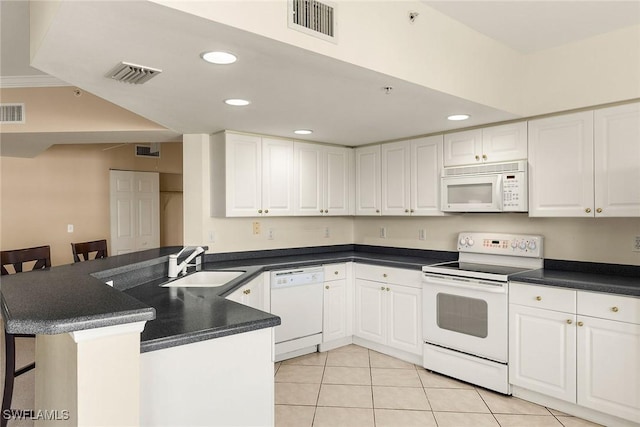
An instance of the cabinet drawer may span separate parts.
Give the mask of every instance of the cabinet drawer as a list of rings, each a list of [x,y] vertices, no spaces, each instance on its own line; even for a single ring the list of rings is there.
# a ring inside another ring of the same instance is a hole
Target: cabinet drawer
[[[589,292],[577,291],[577,310],[578,314],[612,320],[640,324],[640,298]]]
[[[402,285],[417,288],[422,288],[422,275],[421,270],[418,269],[414,270],[363,264],[356,264],[355,269],[355,274],[356,278],[385,283]]]
[[[510,303],[570,313],[576,313],[576,291],[572,290],[545,286],[531,285],[511,282],[509,285],[509,301]]]
[[[340,263],[338,264],[329,264],[323,266],[324,270],[324,281],[327,282],[335,280],[346,279],[346,263]]]

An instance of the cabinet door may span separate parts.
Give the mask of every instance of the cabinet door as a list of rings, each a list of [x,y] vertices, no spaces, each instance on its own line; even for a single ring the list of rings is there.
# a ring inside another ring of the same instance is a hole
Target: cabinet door
[[[323,342],[326,342],[347,337],[347,281],[343,279],[325,282],[324,297],[323,336]]]
[[[360,148],[355,149],[356,163],[356,198],[355,215],[380,215],[381,182],[380,171],[380,145]]]
[[[350,191],[350,179],[351,175],[353,158],[351,153],[353,149],[337,147],[326,147],[324,200],[324,205],[325,215],[352,215],[350,199],[353,195]]]
[[[315,144],[304,143],[295,141],[294,146],[294,210],[296,215],[322,215],[324,210],[323,202],[324,196],[324,158],[325,154],[322,146]]]
[[[368,340],[382,344],[386,344],[386,308],[385,299],[386,293],[384,284],[360,279],[356,279],[355,284],[355,318],[354,335]]]
[[[409,215],[410,199],[410,147],[409,143],[405,141],[395,143],[385,144],[381,145],[381,198],[382,204],[381,209],[382,215]]]
[[[482,129],[482,159],[486,162],[500,162],[527,159],[527,125],[526,121],[498,126],[490,127]]]
[[[442,158],[443,136],[439,135],[410,141],[410,166],[411,176],[410,180],[411,196],[410,209],[412,215],[444,215],[440,208],[440,200],[439,196],[440,188],[440,175],[443,162]]]
[[[528,125],[529,135],[528,151],[529,169],[529,216],[560,217],[586,217],[593,216],[593,177],[593,111],[578,113],[530,121]]]
[[[595,111],[595,134],[594,138],[595,176],[595,200],[596,216],[619,217],[640,217],[640,104],[635,103]]]
[[[232,134],[226,134],[225,166],[226,188],[226,216],[259,216],[262,209],[262,171],[261,138],[255,136]]]
[[[262,143],[262,207],[265,214],[271,216],[284,216],[293,214],[293,141],[263,138]]]
[[[451,133],[444,135],[444,167],[472,164],[478,163],[482,161],[481,157],[482,147],[482,129],[476,129],[468,131]]]
[[[577,339],[578,351],[577,369],[578,375],[578,392],[577,403],[581,405],[639,423],[640,417],[640,325],[601,319],[584,316],[578,316],[578,335]]]
[[[576,395],[576,339],[575,314],[571,314],[510,304],[509,309],[509,376],[510,383],[527,389],[575,403]]]
[[[415,354],[421,355],[423,346],[421,329],[422,323],[422,293],[421,289],[395,285],[389,285],[386,292],[387,302],[387,342],[389,346]]]
[[[265,286],[264,275],[262,274],[239,288],[225,298],[260,310],[268,310],[268,305],[265,305],[265,294],[267,290]]]

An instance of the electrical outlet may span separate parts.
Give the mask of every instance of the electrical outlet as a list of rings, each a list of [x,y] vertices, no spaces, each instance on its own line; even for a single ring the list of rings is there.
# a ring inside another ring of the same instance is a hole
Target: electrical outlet
[[[73,233],[74,231],[74,225],[72,224],[68,224],[67,227],[67,232],[69,233]]]
[[[253,225],[253,234],[255,235],[259,235],[261,232],[260,222],[256,221],[254,221],[252,227]]]
[[[215,241],[215,231],[210,230],[209,233],[209,241],[210,243],[214,243]]]
[[[387,238],[387,232],[386,227],[380,227],[380,238]]]
[[[329,238],[330,236],[330,229],[329,227],[325,227],[324,230],[324,236],[325,238]]]
[[[266,237],[270,240],[273,240],[274,238],[274,230],[273,228],[269,228],[268,231],[268,237]]]
[[[426,229],[420,229],[419,232],[419,240],[426,240]]]
[[[640,236],[635,236],[633,250],[635,252],[640,252]]]

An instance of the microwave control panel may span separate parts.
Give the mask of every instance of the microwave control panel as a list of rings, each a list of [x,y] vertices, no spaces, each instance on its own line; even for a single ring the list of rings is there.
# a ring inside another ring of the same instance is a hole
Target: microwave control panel
[[[504,173],[502,176],[503,211],[524,211],[528,210],[528,200],[527,187],[526,172],[516,172],[514,173]]]

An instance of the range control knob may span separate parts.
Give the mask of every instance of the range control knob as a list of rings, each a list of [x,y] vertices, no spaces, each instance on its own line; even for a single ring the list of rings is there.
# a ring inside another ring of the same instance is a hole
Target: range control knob
[[[525,241],[521,241],[519,245],[519,248],[523,250],[525,250],[527,246],[526,242]]]
[[[467,242],[467,243],[469,246],[473,246],[474,244],[474,240],[470,238],[469,238]]]
[[[518,242],[515,240],[514,239],[511,243],[511,247],[514,249],[516,249],[518,246]]]
[[[537,246],[535,240],[531,240],[528,244],[528,248],[531,250],[535,250]]]
[[[459,242],[461,246],[465,246],[466,243],[466,239],[463,237],[461,237]]]

